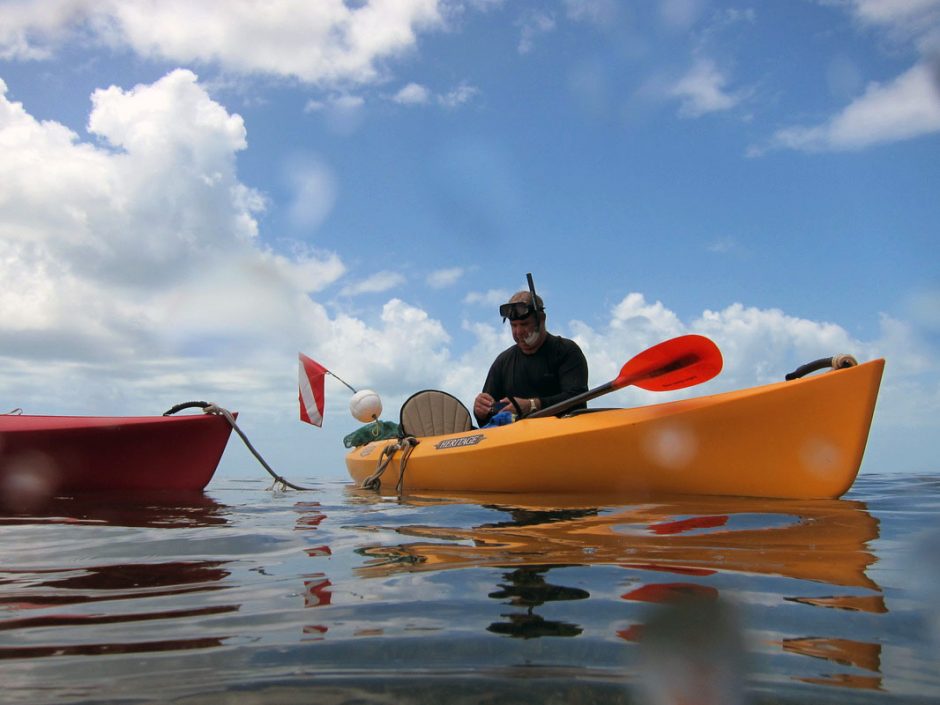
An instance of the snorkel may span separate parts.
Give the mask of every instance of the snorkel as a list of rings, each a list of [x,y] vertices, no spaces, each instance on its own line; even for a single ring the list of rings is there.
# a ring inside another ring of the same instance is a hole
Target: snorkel
[[[527,273],[527,279],[530,295],[530,303],[534,313],[535,319],[535,330],[523,340],[528,345],[534,345],[538,339],[541,330],[539,314],[544,311],[544,307],[538,305],[538,301],[535,290],[533,278],[531,273]]]

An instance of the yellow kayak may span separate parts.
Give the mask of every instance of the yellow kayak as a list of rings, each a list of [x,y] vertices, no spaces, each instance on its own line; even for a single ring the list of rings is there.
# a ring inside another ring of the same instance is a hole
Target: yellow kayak
[[[414,448],[395,449],[395,441],[381,440],[350,450],[346,457],[348,472],[358,485],[373,474],[386,456],[392,456],[381,478],[382,490],[393,490],[400,481],[404,492],[421,490],[520,493],[620,493],[695,494],[790,498],[838,498],[850,488],[861,464],[885,362],[880,358],[860,365],[787,381],[737,391],[629,409],[590,410],[568,416],[525,419],[503,426],[419,438]]]

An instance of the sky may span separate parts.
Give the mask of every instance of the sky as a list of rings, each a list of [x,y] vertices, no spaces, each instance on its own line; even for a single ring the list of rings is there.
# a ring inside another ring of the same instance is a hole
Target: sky
[[[658,0],[346,0],[0,0],[0,407],[36,414],[153,415],[188,399],[207,400],[239,413],[239,426],[276,471],[292,480],[345,478],[343,437],[361,425],[349,413],[350,390],[328,377],[323,428],[299,422],[296,354],[305,352],[354,387],[378,391],[389,421],[410,393],[429,388],[448,390],[470,407],[492,360],[512,340],[496,309],[532,275],[553,332],[577,340],[589,361],[591,388],[610,381],[629,358],[661,340],[690,332],[710,336],[725,355],[722,375],[694,389],[664,395],[627,388],[595,403],[628,407],[778,381],[800,363],[838,353],[888,361],[862,472],[934,472],[940,465],[940,0]],[[233,436],[216,477],[259,477],[265,472]]]

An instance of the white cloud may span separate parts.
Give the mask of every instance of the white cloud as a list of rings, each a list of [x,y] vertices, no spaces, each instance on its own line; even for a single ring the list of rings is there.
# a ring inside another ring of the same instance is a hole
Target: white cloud
[[[465,270],[461,266],[433,271],[427,277],[427,284],[432,288],[438,289],[453,286],[463,275]]]
[[[690,325],[693,331],[713,338],[719,345],[725,358],[724,385],[744,386],[781,380],[784,374],[798,365],[811,360],[839,353],[850,353],[864,360],[871,356],[873,348],[854,339],[841,327],[832,323],[812,321],[791,316],[777,309],[760,309],[736,303],[720,311],[707,310]]]
[[[33,413],[159,413],[174,402],[203,397],[246,412],[245,423],[296,415],[295,355],[298,348],[331,365],[356,384],[374,384],[391,399],[428,382],[429,370],[447,371],[449,334],[425,312],[395,299],[387,303],[377,326],[343,314],[332,316],[312,296],[336,284],[347,272],[336,253],[314,251],[299,242],[277,254],[262,244],[256,219],[267,199],[238,181],[235,155],[247,143],[244,122],[211,99],[190,71],[175,71],[152,84],[125,90],[114,87],[96,92],[88,122],[100,142],[92,144],[56,122],[38,122],[0,86],[0,279],[0,381],[7,399]],[[320,188],[319,162],[310,159],[291,166],[299,196]],[[402,274],[381,272],[346,289],[346,293],[382,292],[404,283]],[[455,280],[458,271],[441,270],[431,281]]]
[[[740,96],[726,91],[727,78],[717,67],[714,62],[708,59],[701,58],[696,60],[689,72],[671,87],[670,94],[680,100],[680,115],[684,117],[699,117],[708,113],[731,109],[740,102]]]
[[[165,370],[201,367],[207,355],[268,355],[271,336],[295,346],[296,332],[324,319],[324,311],[307,296],[335,281],[345,270],[337,255],[297,249],[291,256],[271,252],[258,242],[256,215],[265,205],[264,197],[237,180],[235,154],[246,146],[246,129],[241,119],[210,99],[191,72],[176,70],[152,84],[95,91],[88,125],[101,144],[88,143],[58,123],[36,121],[22,105],[6,98],[6,86],[0,84],[0,276],[0,356],[10,360],[55,359],[85,365],[84,373],[110,375],[121,382],[126,370],[160,361]],[[79,394],[77,377],[64,391]]]
[[[545,34],[552,32],[556,27],[556,22],[552,16],[543,12],[533,10],[528,12],[518,21],[521,28],[521,34],[518,46],[518,52],[525,55],[534,49],[537,38]]]
[[[920,54],[919,60],[904,73],[887,82],[870,82],[864,93],[832,117],[815,125],[795,125],[779,129],[765,145],[754,145],[748,151],[749,156],[759,156],[769,149],[782,148],[809,151],[835,151],[858,150],[876,145],[911,139],[940,131],[940,71],[937,58],[940,54],[940,0],[819,0],[824,4],[847,8],[851,15],[861,24],[880,31],[906,51],[911,42]],[[851,82],[859,80],[850,75]]]
[[[479,93],[479,89],[466,83],[462,83],[446,93],[435,95],[425,86],[414,83],[409,83],[396,93],[390,100],[403,105],[427,105],[433,101],[440,106],[451,109],[459,107],[473,100]]]
[[[303,112],[309,114],[323,114],[327,128],[334,134],[347,136],[356,132],[363,123],[365,115],[365,100],[362,96],[345,93],[338,93],[322,99],[311,99],[306,102]]]
[[[931,35],[935,40],[940,18],[940,0],[848,0],[842,4],[847,5],[851,13],[860,21],[865,24],[884,28],[903,39],[913,37],[930,42]]]
[[[70,25],[79,23],[93,12],[96,0],[48,0],[42,3],[11,2],[0,5],[0,59],[9,60],[44,60],[52,55],[52,45],[56,44],[67,32]]]
[[[771,140],[771,146],[810,151],[843,150],[856,150],[879,144],[914,138],[940,131],[940,93],[937,89],[929,66],[921,62],[888,84],[871,83],[864,94],[826,123],[809,127],[790,127],[778,131]]]
[[[484,292],[471,292],[466,295],[464,299],[464,303],[475,305],[490,306],[497,306],[508,301],[513,292],[505,289],[491,289]]]
[[[608,332],[617,338],[627,336],[639,347],[647,347],[657,342],[680,334],[682,325],[678,317],[660,302],[649,304],[641,293],[630,293],[612,308]]]
[[[102,148],[80,142],[78,136],[55,122],[38,123],[18,104],[0,97],[0,142],[5,156],[0,165],[0,215],[8,246],[32,251],[50,266],[63,266],[70,276],[93,277],[131,287],[147,286],[155,280],[170,281],[186,275],[209,249],[251,241],[258,233],[253,214],[262,207],[263,198],[236,180],[235,153],[246,146],[243,121],[209,99],[189,71],[175,71],[154,84],[125,91],[115,87],[94,92],[88,130],[102,138]]]
[[[577,321],[571,323],[569,335],[579,342],[589,362],[591,386],[596,386],[615,377],[624,363],[640,351],[666,338],[689,333],[705,334],[718,344],[724,359],[724,367],[719,377],[701,386],[669,394],[647,392],[630,388],[611,394],[605,405],[634,405],[736,389],[783,380],[785,374],[805,362],[839,353],[850,353],[862,361],[882,357],[889,359],[889,371],[882,385],[879,403],[879,419],[902,437],[911,428],[940,427],[935,419],[940,412],[940,387],[935,374],[924,376],[932,357],[929,347],[906,324],[886,316],[881,317],[881,331],[877,340],[861,341],[835,323],[814,321],[788,315],[778,309],[760,309],[737,303],[719,311],[706,310],[692,320],[684,321],[661,302],[650,303],[640,294],[632,292],[612,308],[609,322],[605,327],[596,329]]]
[[[322,324],[326,319],[325,310],[307,298],[306,293],[319,291],[335,282],[346,270],[336,254],[328,253],[318,257],[313,254],[290,258],[267,251],[247,251],[238,256],[220,256],[199,277],[193,277],[168,290],[154,292],[147,310],[150,322],[160,333],[163,340],[171,343],[170,349],[184,350],[202,340],[223,340],[228,346],[249,351],[254,347],[264,351],[266,343],[250,340],[256,336],[279,336],[293,329],[310,316]]]
[[[362,280],[344,287],[342,291],[343,295],[350,296],[355,296],[370,293],[381,293],[392,289],[402,285],[406,280],[404,276],[399,273],[385,270],[377,272]]]
[[[282,0],[274,4],[263,0],[229,0],[224,3],[194,3],[187,0],[166,0],[142,3],[119,0],[46,0],[34,3],[6,3],[0,7],[0,58],[41,59],[51,55],[60,43],[82,32],[115,47],[128,47],[139,55],[175,62],[217,64],[229,72],[289,76],[310,83],[328,84],[340,82],[369,83],[382,77],[381,63],[410,51],[417,42],[417,32],[438,29],[443,23],[439,0],[374,0],[352,4],[339,0]]]
[[[936,0],[850,0],[849,4],[860,17],[872,22],[888,23],[894,23],[913,17],[921,16],[926,13],[940,11],[940,1]]]
[[[426,87],[416,83],[409,83],[397,92],[392,101],[406,105],[413,105],[426,104],[429,100],[430,92]]]
[[[469,102],[475,98],[480,92],[477,87],[462,82],[460,85],[448,92],[438,97],[438,102],[443,106],[449,108],[456,108]]]
[[[330,105],[340,111],[352,112],[361,109],[365,104],[365,100],[360,96],[348,94],[342,94],[334,97],[330,101]]]
[[[360,319],[340,315],[331,324],[328,336],[320,348],[324,363],[343,370],[341,375],[359,385],[367,385],[379,392],[383,399],[401,401],[420,387],[441,386],[441,377],[451,356],[446,347],[450,337],[440,322],[430,317],[426,311],[408,304],[397,298],[392,298],[383,305],[379,324],[372,328]],[[397,416],[391,405],[387,408],[393,411],[386,416],[391,419]]]

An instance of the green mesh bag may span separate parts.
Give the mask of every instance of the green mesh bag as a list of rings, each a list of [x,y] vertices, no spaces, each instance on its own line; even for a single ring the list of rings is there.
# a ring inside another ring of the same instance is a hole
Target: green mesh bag
[[[377,420],[368,424],[345,436],[343,440],[345,447],[349,448],[361,446],[374,441],[387,439],[398,438],[399,434],[399,424],[394,422],[388,421]]]

